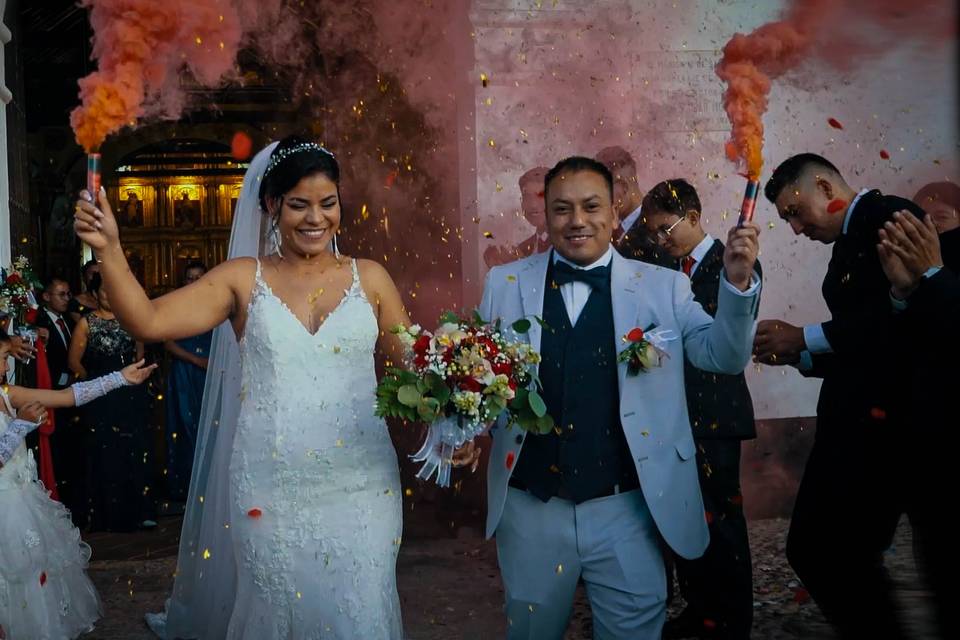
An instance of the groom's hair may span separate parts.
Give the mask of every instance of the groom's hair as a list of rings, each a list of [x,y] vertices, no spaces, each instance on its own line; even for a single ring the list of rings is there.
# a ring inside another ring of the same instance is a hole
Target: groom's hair
[[[842,176],[836,166],[822,156],[812,153],[802,153],[793,156],[784,161],[776,168],[765,186],[764,193],[766,197],[771,203],[775,203],[784,188],[795,183],[808,169],[817,167],[833,173],[842,180]]]
[[[613,176],[609,169],[603,164],[594,159],[582,156],[574,156],[563,159],[559,162],[545,174],[544,187],[545,198],[551,183],[554,179],[563,174],[568,173],[575,173],[583,171],[588,171],[596,173],[603,177],[607,185],[611,202],[613,199]]]

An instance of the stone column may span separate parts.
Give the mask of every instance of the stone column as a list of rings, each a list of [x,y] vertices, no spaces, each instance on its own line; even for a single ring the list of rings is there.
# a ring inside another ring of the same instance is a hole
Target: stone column
[[[10,237],[9,192],[9,183],[6,123],[6,106],[12,99],[12,94],[5,84],[5,70],[4,47],[12,39],[12,34],[2,21],[8,0],[0,0],[0,265],[9,265],[11,258]]]

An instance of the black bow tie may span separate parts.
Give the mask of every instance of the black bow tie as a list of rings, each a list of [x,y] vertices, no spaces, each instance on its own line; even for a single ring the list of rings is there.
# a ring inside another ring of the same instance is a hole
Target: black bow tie
[[[553,280],[559,286],[573,282],[582,282],[596,289],[605,289],[609,288],[610,280],[610,267],[609,265],[587,269],[578,269],[563,261],[557,261],[553,266]]]

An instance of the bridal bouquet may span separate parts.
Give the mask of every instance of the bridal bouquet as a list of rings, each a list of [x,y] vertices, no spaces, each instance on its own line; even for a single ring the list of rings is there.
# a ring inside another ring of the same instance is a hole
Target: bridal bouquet
[[[502,415],[506,415],[508,423],[526,431],[545,433],[555,428],[539,390],[540,385],[535,369],[541,356],[519,337],[530,329],[530,321],[522,318],[505,330],[499,322],[487,323],[476,314],[468,320],[448,311],[441,316],[439,327],[433,333],[415,325],[410,327],[398,326],[393,330],[408,348],[407,367],[389,369],[377,389],[376,415],[428,423],[429,429],[425,444],[411,459],[424,463],[417,477],[427,480],[436,473],[439,486],[448,486],[453,451],[483,432]]]

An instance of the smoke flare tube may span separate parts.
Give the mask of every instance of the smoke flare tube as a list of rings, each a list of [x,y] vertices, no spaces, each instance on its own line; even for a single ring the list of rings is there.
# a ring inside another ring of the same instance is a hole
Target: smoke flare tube
[[[93,152],[87,155],[87,179],[86,188],[91,197],[92,202],[96,203],[101,184],[102,170],[102,157],[100,153]]]
[[[752,179],[748,179],[737,225],[740,228],[747,222],[752,222],[760,185],[759,180]]]

